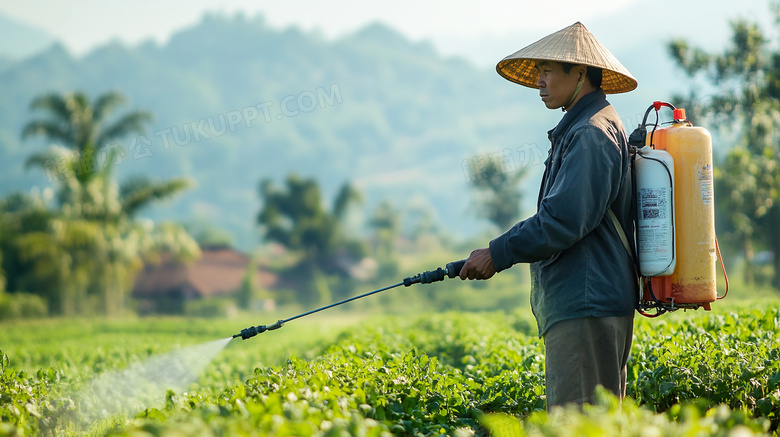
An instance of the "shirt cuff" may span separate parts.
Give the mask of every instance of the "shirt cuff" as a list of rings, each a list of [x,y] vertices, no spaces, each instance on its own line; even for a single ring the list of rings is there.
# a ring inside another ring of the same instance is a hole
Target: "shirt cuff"
[[[514,264],[507,249],[507,235],[506,233],[489,242],[489,247],[490,255],[497,272],[504,270],[510,267]]]

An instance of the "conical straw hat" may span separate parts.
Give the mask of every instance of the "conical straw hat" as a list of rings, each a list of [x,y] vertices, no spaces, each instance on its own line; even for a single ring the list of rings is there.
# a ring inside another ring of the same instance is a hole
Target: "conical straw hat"
[[[582,23],[576,23],[545,37],[505,58],[497,64],[496,69],[501,76],[513,82],[532,88],[538,88],[536,84],[540,74],[535,68],[536,62],[544,60],[586,65],[602,69],[603,77],[601,87],[605,93],[621,93],[633,90],[638,86],[637,81],[631,74],[595,37]]]

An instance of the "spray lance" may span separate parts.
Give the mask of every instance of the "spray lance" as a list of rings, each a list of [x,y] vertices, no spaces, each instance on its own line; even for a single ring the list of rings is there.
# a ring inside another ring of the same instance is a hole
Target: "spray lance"
[[[422,272],[410,277],[404,278],[402,282],[337,302],[285,319],[281,320],[269,325],[252,326],[244,329],[239,333],[232,336],[233,339],[239,337],[245,340],[263,332],[279,329],[287,322],[321,311],[394,288],[404,285],[406,287],[419,283],[424,284],[429,284],[434,282],[443,281],[445,277],[454,278],[458,276],[466,260],[464,260],[447,263],[444,269],[440,267],[435,270]]]

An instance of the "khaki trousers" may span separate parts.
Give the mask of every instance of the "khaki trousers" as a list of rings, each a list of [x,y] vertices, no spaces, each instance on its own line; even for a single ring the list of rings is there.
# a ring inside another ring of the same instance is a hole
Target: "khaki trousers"
[[[586,403],[593,404],[595,400],[595,390],[597,385],[601,385],[622,399],[625,395],[626,387],[626,367],[632,342],[633,328],[633,315],[624,317],[580,318],[558,322],[551,326],[544,337],[546,362],[545,371],[546,380],[547,408],[549,412],[555,406],[561,406],[572,403],[580,406]]]

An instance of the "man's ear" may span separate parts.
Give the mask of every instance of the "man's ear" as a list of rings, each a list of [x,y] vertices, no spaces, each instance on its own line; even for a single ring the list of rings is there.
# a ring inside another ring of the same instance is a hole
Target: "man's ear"
[[[583,65],[579,65],[577,66],[578,72],[578,76],[579,74],[578,80],[581,80],[586,75],[587,71],[587,66]]]

